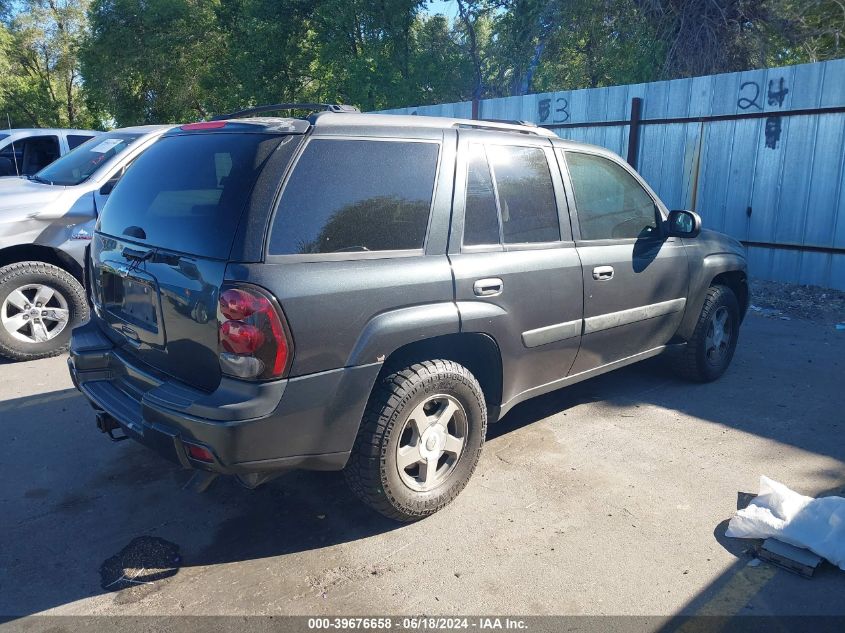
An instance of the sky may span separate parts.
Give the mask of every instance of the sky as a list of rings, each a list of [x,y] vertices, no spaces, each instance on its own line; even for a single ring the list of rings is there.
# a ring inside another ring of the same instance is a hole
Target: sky
[[[433,15],[436,14],[442,14],[448,17],[453,21],[456,17],[458,12],[457,1],[455,0],[429,0],[428,5],[427,12]]]

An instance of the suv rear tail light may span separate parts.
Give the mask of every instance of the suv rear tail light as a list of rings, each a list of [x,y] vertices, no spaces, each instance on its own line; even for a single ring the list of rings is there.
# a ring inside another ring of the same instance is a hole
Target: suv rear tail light
[[[238,285],[224,287],[221,291],[218,303],[218,349],[221,368],[224,374],[243,379],[267,380],[282,377],[289,367],[293,349],[284,316],[272,296],[262,289],[252,286]]]

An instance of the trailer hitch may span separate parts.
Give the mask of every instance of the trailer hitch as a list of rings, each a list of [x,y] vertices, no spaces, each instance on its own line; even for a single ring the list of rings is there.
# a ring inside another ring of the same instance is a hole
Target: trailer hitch
[[[106,413],[99,410],[96,414],[96,420],[97,428],[102,432],[108,435],[109,439],[114,442],[117,442],[125,440],[129,438],[122,430],[116,420]],[[117,430],[121,430],[122,435],[115,436],[113,432]]]

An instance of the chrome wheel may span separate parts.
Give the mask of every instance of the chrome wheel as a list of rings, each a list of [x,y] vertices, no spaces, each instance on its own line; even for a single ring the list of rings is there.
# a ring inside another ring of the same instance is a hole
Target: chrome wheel
[[[0,308],[0,323],[13,339],[27,343],[40,343],[48,341],[59,335],[67,326],[70,316],[67,299],[55,288],[42,284],[27,284],[17,288],[8,295]]]
[[[730,314],[726,306],[721,306],[715,312],[708,327],[707,333],[705,337],[705,352],[707,360],[713,364],[721,363],[729,351],[733,330]]]
[[[453,471],[458,462],[463,451],[467,435],[467,414],[460,402],[450,395],[438,394],[428,398],[414,409],[405,421],[399,436],[396,451],[396,463],[400,478],[405,485],[416,491],[429,491],[443,483]]]

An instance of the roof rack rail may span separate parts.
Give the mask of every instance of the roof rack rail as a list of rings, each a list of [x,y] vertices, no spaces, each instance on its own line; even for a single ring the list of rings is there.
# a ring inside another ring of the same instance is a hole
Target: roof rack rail
[[[246,117],[251,115],[282,110],[305,110],[313,112],[318,111],[328,111],[332,112],[357,113],[361,111],[358,108],[350,105],[336,104],[312,103],[281,103],[258,106],[229,113],[218,115],[210,119],[213,121]]]
[[[532,127],[538,127],[536,123],[530,121],[524,120],[520,120],[500,119],[493,118],[489,119],[477,119],[482,122],[499,123]]]
[[[530,122],[503,120],[480,119],[478,120],[460,120],[454,123],[454,127],[474,129],[483,129],[515,132],[523,134],[532,134],[542,136],[556,136],[553,131],[547,129]]]

